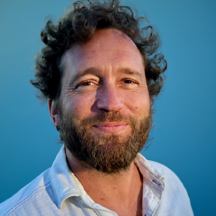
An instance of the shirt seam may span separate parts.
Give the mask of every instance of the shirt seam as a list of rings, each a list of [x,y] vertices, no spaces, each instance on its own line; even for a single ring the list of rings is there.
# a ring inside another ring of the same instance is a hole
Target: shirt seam
[[[42,186],[38,187],[33,191],[25,198],[21,201],[16,204],[4,214],[6,215],[4,216],[9,215],[11,214],[22,205],[25,203],[35,195],[39,192],[42,191],[40,190],[46,187],[51,186],[51,184],[49,181],[48,183]]]

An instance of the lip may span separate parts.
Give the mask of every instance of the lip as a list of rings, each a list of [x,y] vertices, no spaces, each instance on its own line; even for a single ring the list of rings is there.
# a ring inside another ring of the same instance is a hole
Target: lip
[[[100,124],[94,125],[93,126],[93,127],[101,131],[101,132],[114,133],[118,132],[125,129],[128,125],[127,123],[117,122],[105,122]]]

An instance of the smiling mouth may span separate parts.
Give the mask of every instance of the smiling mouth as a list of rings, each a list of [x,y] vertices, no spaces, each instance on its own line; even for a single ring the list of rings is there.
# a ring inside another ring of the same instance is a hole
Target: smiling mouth
[[[115,122],[108,122],[104,123],[95,125],[93,125],[93,127],[101,131],[101,132],[110,133],[115,133],[120,131],[126,129],[127,126],[128,128],[128,124],[127,123]]]

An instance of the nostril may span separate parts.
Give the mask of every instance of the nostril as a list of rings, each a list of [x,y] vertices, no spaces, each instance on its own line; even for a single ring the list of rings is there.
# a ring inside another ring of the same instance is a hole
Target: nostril
[[[102,108],[99,110],[102,112],[111,112],[109,110]]]

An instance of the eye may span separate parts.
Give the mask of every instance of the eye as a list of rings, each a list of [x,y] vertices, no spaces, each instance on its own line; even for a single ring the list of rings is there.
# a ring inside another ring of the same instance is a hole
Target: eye
[[[135,89],[138,87],[139,87],[139,82],[137,80],[130,78],[125,78],[121,80],[120,84],[122,88],[130,90]]]
[[[125,82],[124,83],[130,84],[133,83],[135,83],[131,80],[127,79],[123,81]]]
[[[132,79],[125,79],[122,81],[126,84],[138,84],[138,82]]]
[[[86,81],[82,82],[78,85],[81,86],[88,86],[93,85],[95,84],[91,81]]]
[[[86,88],[84,87],[88,88],[86,87],[97,86],[98,85],[97,81],[93,80],[87,80],[83,81],[77,84],[75,88],[75,89],[82,88]]]

